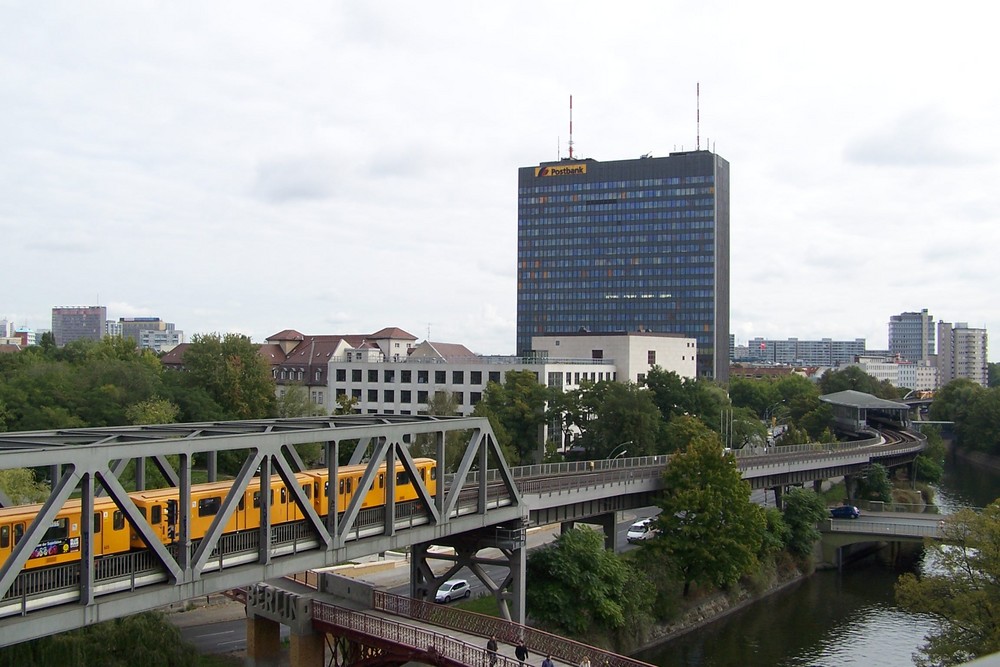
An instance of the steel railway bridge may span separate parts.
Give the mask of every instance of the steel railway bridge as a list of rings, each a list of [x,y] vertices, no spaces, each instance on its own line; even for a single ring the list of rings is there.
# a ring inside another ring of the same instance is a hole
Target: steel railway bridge
[[[53,490],[0,567],[0,646],[216,593],[389,550],[411,550],[410,594],[417,600],[430,600],[440,583],[465,566],[486,583],[507,620],[524,621],[525,528],[530,525],[583,522],[600,524],[613,547],[615,513],[651,505],[661,488],[666,456],[508,467],[486,419],[453,417],[353,415],[235,422],[80,429],[0,434],[0,468],[50,468]],[[754,489],[774,489],[777,498],[783,488],[835,477],[855,478],[876,461],[891,466],[910,463],[924,445],[920,438],[890,439],[875,434],[858,442],[771,448],[767,454],[736,454],[739,467]],[[147,548],[98,558],[91,521],[80,521],[79,560],[49,567],[24,569],[66,500],[79,496],[82,516],[92,515],[96,497],[108,495]],[[330,477],[336,480],[341,456],[365,467],[358,489],[370,488],[381,465],[392,471],[400,464],[414,483],[417,499],[398,503],[393,492],[394,475],[386,475],[386,505],[364,508],[357,493],[344,512],[317,513],[294,477],[304,466],[298,448],[320,444]],[[179,492],[179,531],[173,544],[162,544],[127,492],[120,478],[133,461],[137,488],[143,488],[145,467],[150,461]],[[204,460],[209,480],[214,480],[217,453],[240,451],[246,457],[205,535],[191,536],[193,460]],[[278,474],[303,517],[299,522],[272,523],[268,494],[261,493],[260,528],[228,534],[223,530],[255,476],[265,479]],[[465,445],[455,473],[438,480],[433,493],[421,480],[410,451],[419,441],[444,470],[445,441],[459,433]],[[506,565],[507,576],[494,582],[481,566],[488,563]],[[436,576],[429,563],[442,557],[450,562],[444,573]],[[499,548],[501,559],[481,557],[480,551]],[[450,555],[430,551],[431,546],[452,547]]]

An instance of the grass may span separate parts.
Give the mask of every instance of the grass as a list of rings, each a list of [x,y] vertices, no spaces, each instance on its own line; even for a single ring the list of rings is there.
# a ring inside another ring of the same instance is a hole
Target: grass
[[[244,661],[241,657],[225,655],[199,655],[198,667],[242,667]]]
[[[464,600],[453,605],[455,607],[465,611],[477,613],[485,615],[499,617],[500,615],[498,607],[495,598],[490,595],[481,595],[481,596]]]

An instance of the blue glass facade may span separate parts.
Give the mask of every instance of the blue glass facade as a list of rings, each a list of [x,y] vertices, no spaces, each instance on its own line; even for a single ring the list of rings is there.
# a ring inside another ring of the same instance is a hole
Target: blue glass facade
[[[532,335],[569,333],[585,329],[597,333],[645,330],[680,334],[698,339],[698,377],[710,377],[725,382],[728,378],[729,313],[729,162],[708,151],[692,151],[663,157],[603,162],[592,160],[565,160],[518,169],[517,353],[530,353]]]

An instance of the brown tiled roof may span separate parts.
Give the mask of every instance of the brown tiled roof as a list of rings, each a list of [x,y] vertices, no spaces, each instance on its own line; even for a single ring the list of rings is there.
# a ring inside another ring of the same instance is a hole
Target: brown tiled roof
[[[15,344],[11,344],[5,343],[0,345],[0,353],[14,353],[20,351],[20,347]]]
[[[464,359],[474,358],[476,355],[466,347],[460,344],[444,343],[426,341],[426,345],[430,347],[439,357],[446,361],[456,361]],[[434,355],[425,355],[429,357]]]
[[[284,364],[311,364],[318,363],[327,364],[337,347],[342,341],[354,348],[358,348],[365,344],[366,336],[360,335],[321,335],[319,336],[304,336],[303,340],[292,350],[284,360]]]
[[[287,329],[266,338],[269,341],[302,341],[305,337],[300,333],[293,329]]]
[[[371,339],[382,339],[391,338],[398,339],[417,340],[417,338],[411,334],[397,327],[387,327],[367,336]]]

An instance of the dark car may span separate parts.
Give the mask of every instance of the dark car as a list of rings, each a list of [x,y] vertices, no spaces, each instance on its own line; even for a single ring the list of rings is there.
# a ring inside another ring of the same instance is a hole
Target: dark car
[[[856,519],[860,516],[861,512],[856,506],[848,505],[844,505],[836,507],[830,509],[830,514],[832,518],[841,519]]]

